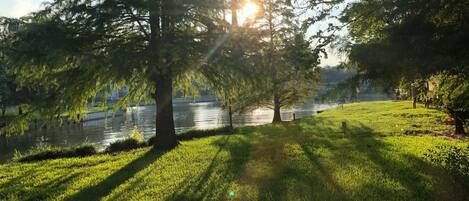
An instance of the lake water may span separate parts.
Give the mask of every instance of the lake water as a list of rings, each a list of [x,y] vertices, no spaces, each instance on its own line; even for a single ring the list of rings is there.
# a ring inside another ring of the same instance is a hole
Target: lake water
[[[120,111],[113,117],[85,122],[80,125],[67,125],[60,127],[45,129],[32,130],[20,136],[0,137],[0,163],[7,161],[11,158],[16,150],[22,152],[31,148],[40,143],[45,143],[49,145],[65,147],[86,144],[92,144],[100,147],[104,147],[115,141],[126,137],[136,125],[144,134],[146,140],[155,135],[155,111],[156,107],[154,106],[129,107],[126,112]],[[176,129],[178,133],[182,132],[189,129],[208,129],[220,127],[228,124],[228,116],[227,112],[222,110],[219,103],[215,102],[204,102],[200,103],[178,103],[174,104],[174,117]],[[234,115],[233,120],[234,126],[251,125],[258,125],[270,123],[273,117],[273,111],[269,109],[258,109],[254,111],[240,115]],[[334,104],[315,104],[311,101],[301,106],[295,108],[282,111],[282,119],[287,121],[292,119],[294,113],[299,118],[312,115],[317,111],[331,108],[335,106]]]

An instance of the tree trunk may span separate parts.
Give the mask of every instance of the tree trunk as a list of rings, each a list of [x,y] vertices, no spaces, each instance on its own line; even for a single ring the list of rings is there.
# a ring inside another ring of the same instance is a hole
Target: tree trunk
[[[456,117],[454,118],[455,122],[455,134],[464,135],[466,134],[464,128],[464,122],[459,118]]]
[[[23,110],[21,106],[18,106],[18,115],[22,115],[23,114]]]
[[[160,78],[156,80],[156,91],[155,95],[156,107],[156,134],[155,147],[158,149],[167,150],[171,149],[175,147],[179,144],[175,133],[175,129],[173,116],[172,95],[172,78],[170,75],[157,76]]]
[[[172,73],[168,64],[167,58],[163,59],[165,55],[160,52],[162,48],[162,42],[164,41],[168,42],[170,34],[169,19],[169,15],[164,12],[170,8],[166,8],[168,1],[152,0],[150,6],[150,41],[149,45],[151,54],[150,61],[151,71],[152,75],[150,76],[153,80],[156,86],[156,91],[154,95],[154,98],[156,102],[156,136],[154,144],[155,148],[166,150],[174,148],[179,144],[175,133],[172,102]]]
[[[231,18],[232,16],[231,22],[232,20],[232,26],[233,32],[236,28],[237,30],[238,24],[238,18],[237,13],[238,5],[238,1],[236,0],[232,0],[231,9],[232,14]]]
[[[229,125],[232,130],[233,128],[233,123],[232,116],[233,116],[231,104],[228,109],[229,109]]]
[[[416,104],[417,100],[416,93],[416,89],[414,85],[412,83],[411,87],[411,91],[412,101],[413,109],[416,109]]]
[[[1,113],[1,117],[4,117],[6,112],[6,106],[4,105],[2,105],[1,110],[2,110]]]
[[[281,111],[279,98],[277,95],[274,95],[274,114],[273,121],[271,122],[276,123],[277,123],[282,121],[280,111]]]

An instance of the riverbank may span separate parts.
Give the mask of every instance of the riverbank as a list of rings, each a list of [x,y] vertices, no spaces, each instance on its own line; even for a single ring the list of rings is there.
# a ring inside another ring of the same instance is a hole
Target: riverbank
[[[89,157],[52,160],[33,163],[13,163],[0,165],[0,200],[203,200],[396,200],[465,200],[469,195],[467,178],[453,176],[449,172],[430,163],[425,157],[428,150],[440,145],[467,147],[469,142],[440,136],[453,128],[440,123],[447,116],[439,111],[422,108],[412,109],[410,102],[394,102],[386,101],[353,104],[324,112],[315,116],[280,124],[238,128],[232,136],[217,136],[182,142],[180,147],[165,153],[146,148],[109,155],[100,155]],[[348,122],[344,135],[342,127],[342,121]]]

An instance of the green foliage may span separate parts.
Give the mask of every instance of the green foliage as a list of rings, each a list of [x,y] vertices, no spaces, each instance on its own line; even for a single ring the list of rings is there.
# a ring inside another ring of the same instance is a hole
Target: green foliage
[[[144,140],[144,136],[142,132],[141,133],[136,125],[131,132],[128,138],[134,139],[135,140],[139,142],[143,142]]]
[[[350,4],[345,11],[342,19],[344,23],[348,24],[348,28],[352,42],[348,45],[350,64],[362,74],[362,79],[368,79],[389,87],[396,87],[402,78],[412,81],[416,79],[425,79],[444,70],[455,71],[467,68],[467,58],[468,50],[464,46],[467,42],[469,28],[464,22],[469,19],[468,13],[469,1],[465,0],[457,1],[423,0],[412,1],[402,0],[394,0],[388,1],[372,0],[370,1],[358,1]]]
[[[447,169],[453,173],[457,175],[464,176],[469,176],[469,146],[465,148],[456,147],[452,146],[446,146],[437,146],[433,149],[429,149],[425,155],[428,160],[437,165]]]
[[[312,43],[305,38],[306,31],[302,28],[298,16],[294,15],[295,10],[294,6],[287,1],[263,1],[264,12],[260,21],[257,25],[264,35],[259,38],[261,45],[257,53],[259,57],[254,61],[255,65],[252,67],[253,73],[257,77],[237,94],[237,98],[234,104],[235,108],[242,108],[246,110],[251,110],[260,107],[268,107],[273,109],[277,112],[284,107],[291,107],[302,102],[313,94],[319,80],[318,66],[321,47],[312,47]]]
[[[430,78],[429,80],[434,82],[435,87],[433,89],[430,93],[430,96],[434,98],[435,104],[441,107],[454,112],[463,115],[465,119],[469,119],[469,79],[468,75],[462,73],[454,74],[444,72]]]
[[[97,153],[96,147],[89,145],[84,145],[76,147],[67,148],[53,147],[42,143],[24,153],[16,152],[13,161],[22,162],[31,162],[45,160],[63,158],[82,157],[94,155]]]
[[[224,4],[221,0],[171,1],[160,0],[154,1],[71,1],[55,0],[46,4],[44,9],[24,18],[20,29],[2,39],[1,54],[5,56],[5,61],[12,70],[20,86],[33,86],[49,90],[41,98],[31,103],[31,111],[39,112],[45,116],[55,117],[64,112],[68,112],[70,118],[77,121],[85,115],[87,104],[101,94],[106,94],[126,88],[129,92],[115,105],[115,109],[150,99],[156,99],[156,88],[169,83],[169,90],[159,90],[158,94],[171,98],[173,81],[185,90],[190,87],[192,80],[187,75],[198,74],[207,49],[215,45],[210,40],[224,21],[220,19]],[[17,120],[6,130],[11,133],[24,130],[24,126],[15,123],[23,120]],[[165,128],[174,131],[170,124],[161,124],[156,129]],[[19,118],[28,118],[29,111],[24,116]]]
[[[110,153],[126,151],[139,148],[146,146],[144,139],[143,133],[140,132],[137,127],[134,127],[134,128],[129,135],[129,136],[123,139],[110,143],[108,147],[107,146],[104,152],[106,153]]]
[[[435,167],[425,159],[425,153],[436,146],[446,146],[465,147],[469,146],[468,142],[431,135],[416,136],[403,134],[400,127],[388,126],[394,121],[406,129],[410,129],[412,124],[420,126],[421,131],[427,129],[434,117],[445,116],[440,112],[419,107],[417,112],[409,107],[409,102],[394,102],[386,101],[345,105],[343,109],[330,110],[313,117],[308,117],[292,122],[236,129],[232,135],[217,136],[182,142],[179,147],[167,152],[160,152],[150,148],[144,148],[121,153],[117,155],[102,154],[89,157],[42,161],[28,164],[14,163],[0,165],[0,200],[182,200],[365,200],[465,200],[469,195],[467,191],[469,185],[462,176],[456,180],[448,171]],[[347,119],[350,136],[340,133],[340,122]],[[235,192],[235,196],[230,198],[230,192]]]
[[[137,141],[136,139],[130,138],[126,138],[124,139],[118,140],[109,144],[109,146],[107,146],[104,152],[107,153],[113,153],[118,152],[127,151],[143,147],[147,144]]]
[[[232,127],[227,126],[226,127],[222,127],[213,129],[197,130],[190,130],[183,133],[177,135],[178,140],[184,141],[207,137],[211,136],[222,135],[231,134],[234,132]],[[152,137],[148,140],[148,144],[151,145],[155,144],[156,138],[157,137]]]
[[[463,73],[452,73],[444,72],[431,77],[429,80],[433,82],[434,86],[433,90],[429,92],[429,95],[434,104],[444,109],[451,117],[455,119],[456,129],[455,134],[465,134],[464,126],[469,118],[469,78],[467,74]]]
[[[178,135],[178,139],[181,140],[189,140],[206,137],[218,135],[232,134],[233,132],[233,128],[226,126],[227,127],[222,127],[213,129],[199,130],[190,130]]]

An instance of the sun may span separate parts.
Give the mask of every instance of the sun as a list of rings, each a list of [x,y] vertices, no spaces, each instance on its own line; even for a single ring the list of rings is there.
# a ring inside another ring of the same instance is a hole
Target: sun
[[[240,21],[242,22],[256,17],[258,11],[258,7],[255,3],[251,2],[246,2],[242,8],[241,9],[239,13]]]
[[[246,16],[244,17],[248,18],[256,16],[258,9],[258,8],[256,4],[251,2],[247,2],[242,9],[242,11],[241,12]]]

